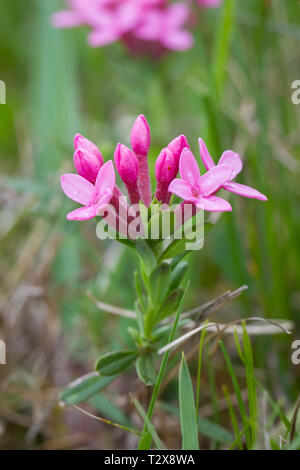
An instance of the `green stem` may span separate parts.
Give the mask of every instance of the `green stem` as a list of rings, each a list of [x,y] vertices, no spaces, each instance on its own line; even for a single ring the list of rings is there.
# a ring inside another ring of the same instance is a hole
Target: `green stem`
[[[139,442],[138,449],[141,450],[149,450],[151,446],[152,438],[151,434],[149,432],[149,424],[151,421],[157,399],[161,385],[166,368],[170,351],[166,351],[163,358],[159,371],[157,379],[153,391],[148,409],[146,416],[142,433],[142,437]],[[168,343],[172,342],[174,338],[176,331],[180,315],[181,314],[185,296],[189,286],[189,281],[182,296],[182,297],[171,332],[168,339]]]
[[[201,334],[200,343],[199,341],[198,361],[197,380],[196,401],[196,416],[198,417],[199,412],[200,396],[200,386],[201,372],[202,366],[203,350],[204,340],[206,332],[206,328],[204,328]],[[208,319],[207,321],[206,319],[205,324],[208,323]]]

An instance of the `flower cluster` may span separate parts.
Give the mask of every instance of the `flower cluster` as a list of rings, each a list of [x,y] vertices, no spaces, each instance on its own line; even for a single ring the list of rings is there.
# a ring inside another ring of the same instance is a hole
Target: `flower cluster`
[[[59,28],[71,28],[76,26],[87,25],[92,29],[88,37],[88,43],[93,47],[103,46],[121,40],[133,53],[148,52],[158,55],[166,49],[183,51],[191,47],[193,43],[193,37],[184,27],[192,15],[189,2],[178,2],[172,3],[168,0],[67,0],[69,9],[57,12],[52,17],[52,24]],[[198,0],[199,7],[206,8],[218,6],[222,0]]]
[[[156,189],[154,198],[162,205],[169,204],[173,193],[195,209],[203,209],[207,211],[232,211],[230,203],[216,194],[221,188],[246,197],[259,199],[263,201],[267,200],[266,196],[251,187],[232,181],[242,171],[242,161],[239,155],[231,150],[224,151],[217,165],[213,161],[203,140],[199,139],[200,155],[207,172],[201,176],[197,162],[191,151],[187,139],[183,134],[173,140],[160,153],[155,163]],[[64,174],[61,179],[62,189],[68,197],[83,206],[67,214],[68,220],[87,220],[96,216],[110,204],[115,209],[117,216],[121,217],[120,212],[122,208],[130,212],[130,206],[116,184],[116,177],[113,161],[104,162],[100,151],[95,144],[77,133],[74,140],[74,164],[78,174]],[[131,149],[125,145],[118,143],[114,153],[114,163],[121,179],[126,187],[131,205],[143,202],[146,207],[150,206],[153,200],[148,162],[148,154],[150,146],[150,128],[144,116],[139,115],[136,120],[131,130]],[[181,178],[176,178],[179,172]]]
[[[70,9],[55,13],[52,18],[53,26],[60,28],[71,28],[76,26],[85,25],[89,26],[92,30],[88,37],[88,43],[93,47],[103,46],[121,40],[135,52],[139,50],[141,43],[149,42],[160,45],[163,49],[184,50],[192,46],[193,39],[190,33],[183,28],[189,16],[190,12],[188,6],[182,2],[171,3],[167,0],[67,0]]]

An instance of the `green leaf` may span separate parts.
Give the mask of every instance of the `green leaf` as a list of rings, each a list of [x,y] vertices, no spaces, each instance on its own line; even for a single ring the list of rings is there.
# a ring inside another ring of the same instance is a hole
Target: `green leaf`
[[[184,238],[175,239],[169,244],[160,257],[159,262],[172,258],[177,257],[181,255],[186,252],[189,252],[186,247],[186,243],[187,244],[195,243],[195,240],[191,239],[187,239],[186,237],[182,237]],[[204,239],[204,230],[206,235],[212,227],[214,225],[210,223],[204,223],[204,226],[198,227],[197,231],[197,235],[198,239]],[[190,233],[195,232],[196,226],[194,225],[189,229]]]
[[[171,269],[170,265],[166,263],[161,263],[151,274],[149,280],[149,287],[151,299],[153,305],[158,305],[164,299],[168,292],[169,288],[170,281]]]
[[[155,321],[156,323],[161,321],[165,318],[173,314],[177,309],[180,303],[184,290],[183,288],[178,288],[178,289],[171,292],[162,306],[157,314]]]
[[[96,370],[104,376],[109,376],[113,375],[118,374],[128,367],[135,360],[138,355],[138,351],[134,350],[121,350],[108,353],[98,358],[95,366]]]
[[[154,385],[156,378],[156,372],[153,355],[143,355],[139,357],[136,363],[136,367],[137,373],[140,378],[145,384],[149,386]]]
[[[195,406],[193,389],[189,371],[185,359],[184,354],[182,354],[182,360],[179,373],[179,393],[180,415],[180,419],[182,439],[182,450],[199,450],[198,435],[198,430],[196,418]]]
[[[188,267],[188,263],[185,261],[181,261],[180,263],[176,265],[176,266],[172,272],[170,282],[170,288],[169,286],[170,291],[174,289],[179,288],[178,287],[182,281],[187,271]]]
[[[111,383],[115,378],[115,376],[107,377],[101,377],[97,372],[92,372],[81,377],[75,381],[71,383],[61,392],[60,396],[60,400],[66,405],[77,404],[83,402],[94,395],[98,392],[103,389]]]
[[[151,249],[145,240],[139,238],[136,242],[136,250],[140,260],[142,266],[147,276],[149,276],[156,266],[156,258],[153,251]]]

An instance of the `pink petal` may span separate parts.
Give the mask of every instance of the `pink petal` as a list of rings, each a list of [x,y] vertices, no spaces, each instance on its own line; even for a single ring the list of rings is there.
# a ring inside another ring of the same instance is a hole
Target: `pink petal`
[[[218,163],[218,165],[220,164],[228,166],[232,168],[232,174],[230,179],[236,178],[234,177],[241,172],[243,165],[242,161],[239,155],[231,150],[226,150],[222,155]]]
[[[158,40],[161,33],[162,28],[163,16],[160,11],[149,11],[143,18],[140,24],[135,28],[134,33],[136,37],[146,40],[154,40],[152,41]]]
[[[183,51],[188,49],[192,47],[193,43],[194,42],[193,37],[189,32],[182,30],[167,30],[160,39],[160,41],[163,45],[169,49],[180,51]]]
[[[169,6],[166,10],[165,15],[165,22],[168,28],[177,28],[184,24],[186,22],[190,15],[190,10],[188,6],[186,4],[182,3],[174,3]]]
[[[229,182],[223,185],[224,190],[225,189],[236,194],[238,194],[245,197],[258,199],[263,201],[267,201],[268,198],[264,195],[255,189],[245,185],[233,182]]]
[[[117,11],[117,15],[118,26],[122,32],[123,33],[127,32],[128,31],[134,27],[137,23],[141,12],[138,5],[136,5],[129,3],[127,3],[123,2],[126,4],[121,4]]]
[[[223,185],[228,181],[230,177],[232,172],[232,168],[224,165],[218,165],[213,168],[206,173],[199,179],[198,184],[200,192],[204,196],[208,196],[212,194],[218,190]]]
[[[80,26],[83,22],[80,16],[74,12],[66,10],[65,10],[54,13],[51,18],[51,23],[54,27],[59,28],[74,28],[72,27]]]
[[[209,170],[216,166],[211,156],[210,155],[205,143],[204,143],[203,139],[199,138],[199,149],[201,158],[204,165],[207,170]]]
[[[91,32],[88,37],[88,43],[93,47],[98,47],[113,43],[115,41],[119,39],[121,35],[117,30],[111,27],[101,30],[96,30]]]
[[[104,198],[104,200],[108,199],[110,200],[112,196],[115,185],[115,172],[112,160],[110,160],[103,165],[99,171],[95,184],[97,190],[97,194],[98,202]]]
[[[196,160],[192,152],[188,148],[184,148],[181,154],[179,168],[181,178],[188,182],[191,187],[196,187],[200,176],[200,171]]]
[[[74,138],[74,149],[76,150],[80,148],[94,155],[99,161],[102,167],[104,161],[101,153],[97,146],[91,141],[83,136],[81,134],[77,133]]]
[[[61,185],[64,192],[68,197],[74,201],[79,203],[85,206],[87,206],[91,204],[95,195],[95,187],[88,181],[79,175],[75,174],[66,174],[61,176]]]
[[[93,206],[90,206],[86,207],[82,207],[75,210],[67,214],[67,218],[68,220],[81,221],[88,220],[95,217],[96,215],[96,208]]]
[[[222,2],[222,0],[198,0],[198,3],[200,7],[205,8],[212,8],[220,6],[220,5]]]
[[[203,209],[207,211],[232,211],[232,208],[228,201],[225,200],[217,196],[210,196],[206,198],[199,198],[196,204],[196,206]]]
[[[187,201],[195,201],[197,198],[193,195],[192,188],[186,180],[180,179],[174,179],[171,183],[169,187],[169,192],[176,194],[179,197]]]

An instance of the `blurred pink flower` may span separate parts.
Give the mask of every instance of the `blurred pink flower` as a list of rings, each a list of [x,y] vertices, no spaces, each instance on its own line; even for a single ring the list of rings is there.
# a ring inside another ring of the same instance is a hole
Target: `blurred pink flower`
[[[190,9],[185,3],[179,2],[170,4],[169,0],[66,0],[69,8],[65,10],[54,13],[52,17],[52,24],[58,28],[70,28],[82,25],[87,25],[93,29],[88,37],[89,44],[93,47],[103,46],[121,39],[131,49],[136,53],[140,50],[144,42],[158,44],[166,49],[184,50],[192,46],[193,40],[192,35],[183,28],[190,15]]]
[[[233,169],[229,166],[221,164],[210,170],[202,176],[200,175],[200,171],[196,160],[191,151],[186,147],[182,152],[180,159],[179,171],[181,178],[175,179],[172,182],[169,187],[169,191],[175,194],[184,200],[184,201],[193,203],[197,207],[209,211],[232,211],[231,205],[226,200],[214,195],[230,177]]]
[[[225,165],[231,168],[231,172],[230,176],[226,182],[221,186],[226,190],[245,197],[258,199],[263,201],[267,201],[267,197],[255,189],[251,187],[238,183],[231,181],[241,172],[243,165],[242,161],[239,155],[231,150],[228,150],[223,153],[216,167],[215,164],[209,153],[207,148],[203,140],[199,138],[199,143],[200,155],[206,169],[211,171],[213,169]]]
[[[212,8],[220,6],[223,0],[196,0],[198,1],[198,5],[202,8]]]
[[[61,176],[61,185],[64,192],[69,198],[83,206],[67,214],[67,220],[88,220],[98,215],[99,211],[105,208],[109,203],[113,195],[115,184],[115,173],[112,160],[110,160],[103,165],[99,171],[94,185],[90,182],[81,176],[76,174],[66,174]]]

